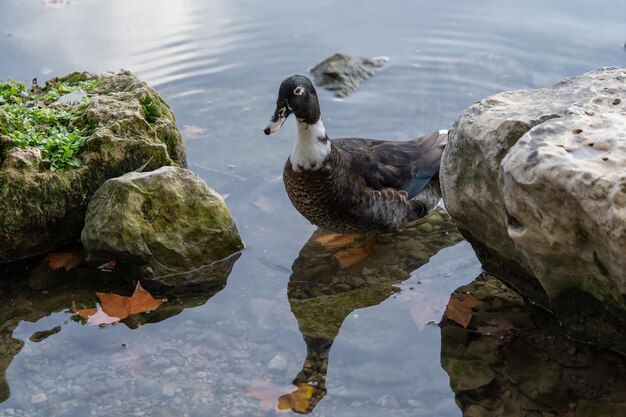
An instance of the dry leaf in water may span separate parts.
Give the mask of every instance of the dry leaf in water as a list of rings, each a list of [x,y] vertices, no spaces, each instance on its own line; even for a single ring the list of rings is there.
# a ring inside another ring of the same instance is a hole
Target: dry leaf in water
[[[261,410],[268,411],[277,408],[277,399],[294,388],[291,386],[280,386],[264,380],[253,380],[246,394],[251,397],[260,400],[259,407],[260,405]]]
[[[74,305],[74,312],[87,319],[89,324],[105,325],[115,323],[122,320],[131,315],[154,310],[160,306],[164,300],[160,299],[156,299],[137,282],[136,288],[132,296],[128,297],[107,293],[96,293],[100,301],[100,305],[97,308],[77,310]]]
[[[265,213],[270,214],[274,212],[278,207],[275,201],[274,201],[269,198],[262,195],[260,195],[251,203],[254,205],[259,208],[259,209]]]
[[[360,248],[350,248],[336,253],[333,257],[338,261],[340,269],[346,269],[359,263],[367,257],[370,253]]]
[[[260,400],[260,408],[266,412],[273,409],[284,410],[293,410],[299,413],[307,413],[311,411],[310,400],[317,389],[309,384],[303,383],[298,383],[295,392],[292,385],[279,386],[268,381],[258,380],[254,380],[246,394],[249,396]]]
[[[196,125],[184,125],[182,129],[181,128],[181,133],[184,139],[197,139],[202,137],[205,135],[206,129],[198,126]]]
[[[445,317],[456,322],[466,329],[472,317],[472,309],[476,307],[480,306],[480,301],[470,295],[454,294],[451,297],[444,314]]]
[[[76,253],[68,252],[54,252],[49,254],[44,258],[48,263],[49,269],[55,271],[63,268],[68,271],[76,267],[82,263],[82,256]]]
[[[280,396],[278,400],[278,404],[277,408],[280,410],[288,410],[290,409],[298,413],[309,413],[311,410],[310,400],[317,390],[315,387],[305,383],[297,383],[297,389],[291,393]]]

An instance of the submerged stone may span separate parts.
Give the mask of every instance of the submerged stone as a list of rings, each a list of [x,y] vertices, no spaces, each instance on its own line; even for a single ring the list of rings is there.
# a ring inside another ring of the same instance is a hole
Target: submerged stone
[[[385,57],[363,58],[337,53],[318,64],[310,70],[314,77],[316,84],[329,90],[334,92],[337,97],[345,97],[356,91],[361,82],[370,77],[381,69],[389,60]]]
[[[147,164],[146,169],[152,170],[165,165],[186,166],[184,145],[169,107],[154,90],[131,73],[125,71],[116,74],[108,73],[102,74],[74,73],[55,81],[70,84],[92,81],[88,104],[82,113],[72,113],[69,123],[72,128],[79,129],[86,138],[83,150],[77,155],[81,163],[80,167],[54,171],[37,162],[40,157],[33,148],[17,149],[12,142],[2,139],[0,144],[0,264],[46,252],[67,243],[78,240],[84,223],[84,216],[90,197],[107,179],[119,176]],[[68,106],[57,103],[49,106]]]
[[[144,265],[146,274],[159,276],[191,270],[224,258],[240,250],[243,246],[236,226],[222,197],[206,185],[202,179],[188,170],[175,167],[163,167],[151,172],[132,172],[107,181],[94,195],[87,210],[85,224],[81,237],[82,243],[91,256]]]

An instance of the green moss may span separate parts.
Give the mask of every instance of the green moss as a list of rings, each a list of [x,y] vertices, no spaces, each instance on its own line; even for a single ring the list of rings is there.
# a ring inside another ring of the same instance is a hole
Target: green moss
[[[161,115],[161,111],[159,107],[152,97],[148,96],[141,102],[142,116],[150,123],[154,123]]]

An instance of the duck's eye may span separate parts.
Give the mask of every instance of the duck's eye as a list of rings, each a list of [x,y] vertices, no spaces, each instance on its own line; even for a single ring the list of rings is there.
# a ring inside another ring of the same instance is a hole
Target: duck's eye
[[[305,90],[303,86],[298,86],[293,90],[294,95],[299,96],[303,94]]]

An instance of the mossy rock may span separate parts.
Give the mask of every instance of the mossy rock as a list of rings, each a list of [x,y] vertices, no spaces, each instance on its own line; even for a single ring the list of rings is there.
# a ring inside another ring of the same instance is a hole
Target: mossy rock
[[[94,195],[89,205],[81,238],[83,244],[92,257],[101,257],[129,263],[142,264],[146,276],[158,276],[191,270],[224,258],[240,250],[243,246],[239,233],[222,197],[206,185],[200,177],[185,169],[174,167],[164,167],[150,172],[132,172],[107,181]]]
[[[23,153],[15,153],[8,143],[3,142],[2,151],[5,156],[1,161],[0,172],[0,264],[32,256],[79,239],[84,222],[84,215],[90,198],[106,180],[137,169],[147,163],[146,170],[151,170],[168,165],[186,167],[185,149],[182,138],[176,127],[174,116],[168,106],[154,90],[131,73],[125,71],[116,74],[108,73],[103,74],[73,73],[59,80],[70,84],[97,79],[89,91],[90,101],[84,112],[72,116],[70,123],[72,128],[79,129],[87,136],[83,151],[77,155],[81,162],[81,167],[64,170],[50,171],[44,164],[33,163],[33,158],[25,159]]]

